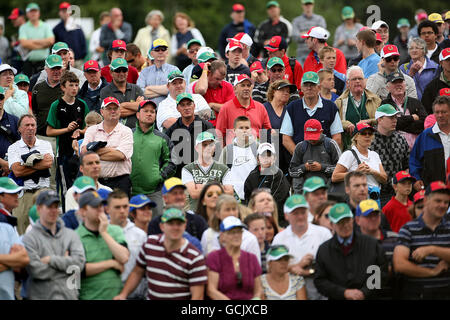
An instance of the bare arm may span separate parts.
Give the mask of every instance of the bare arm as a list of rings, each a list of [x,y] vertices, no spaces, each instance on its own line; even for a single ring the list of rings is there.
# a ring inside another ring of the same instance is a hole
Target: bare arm
[[[254,279],[254,290],[253,297],[256,298],[261,298],[263,291],[261,281],[261,276],[259,276]]]
[[[106,147],[105,147],[97,150],[98,155],[99,155],[101,160],[106,161],[121,161],[125,159],[125,155],[122,152],[112,148]]]
[[[30,259],[26,250],[22,245],[14,244],[11,249],[9,254],[0,254],[0,264],[4,265],[7,268],[22,268],[29,264]]]
[[[118,296],[114,297],[114,300],[125,300],[131,292],[132,292],[136,289],[145,273],[145,269],[141,267],[138,265],[136,265],[128,277],[128,278],[122,290]]]
[[[92,263],[86,263],[85,267],[86,271],[86,276],[92,276],[113,268],[122,272],[124,267],[118,261],[111,259],[107,260],[105,260],[100,262]]]
[[[429,268],[425,268],[417,265],[408,260],[410,252],[410,250],[407,246],[399,245],[394,248],[393,263],[395,271],[406,275],[410,277],[419,278],[425,278],[432,277],[436,276],[444,270],[444,268],[440,262],[434,269]]]
[[[216,113],[220,112],[220,110],[223,105],[223,104],[216,103],[210,102],[212,103],[209,103],[210,108],[214,110]]]
[[[205,63],[205,65],[203,69],[201,77],[199,79],[195,85],[194,89],[194,93],[203,95],[206,94],[206,93],[208,89],[208,68],[210,64],[209,63]],[[210,107],[212,108],[211,104]]]
[[[342,137],[341,133],[336,134],[332,135],[332,139],[336,141],[342,151],[343,146],[342,145]]]
[[[49,37],[51,38],[41,39],[24,39],[20,40],[20,45],[29,50],[43,49],[47,48],[53,45],[55,41],[54,37]]]
[[[16,177],[22,177],[27,176],[33,173],[37,170],[42,170],[47,169],[51,167],[53,162],[53,157],[49,154],[45,154],[43,159],[37,163],[32,167],[23,166],[18,162],[12,164],[11,168],[13,172]]]
[[[177,120],[177,118],[167,118],[169,119],[165,120],[162,124],[164,128],[169,129]]]
[[[185,184],[187,185],[186,186],[190,196],[193,199],[198,199],[200,195],[202,189],[204,185],[205,184],[197,184],[194,182],[189,182]]]
[[[167,85],[156,85],[154,86],[147,86],[144,93],[147,95],[147,94],[151,95],[151,93],[153,93],[157,95],[155,96],[166,95],[168,94],[168,89]]]
[[[292,137],[287,135],[283,135],[282,138],[282,143],[283,145],[288,151],[291,155],[293,154],[296,146],[294,141]]]
[[[348,172],[347,168],[340,164],[336,164],[335,170],[334,170],[331,178],[332,182],[339,182],[344,181],[345,176]]]
[[[198,285],[196,286],[191,286],[190,288],[191,296],[191,300],[203,300],[204,298],[205,285]]]
[[[129,253],[128,249],[114,240],[111,235],[107,232],[107,228],[109,223],[105,213],[101,213],[99,217],[100,222],[99,229],[99,233],[103,238],[114,257],[119,263],[124,264],[128,261],[129,257]]]
[[[379,171],[371,169],[370,171],[370,175],[371,173],[379,183],[384,184],[387,182],[387,175],[381,163],[379,166]]]
[[[208,271],[208,278],[207,291],[207,295],[213,300],[230,300],[229,298],[218,290],[219,278],[219,274],[216,272],[209,270]]]
[[[306,285],[303,286],[303,287],[296,292],[296,299],[299,300],[307,300],[306,288],[305,287]]]

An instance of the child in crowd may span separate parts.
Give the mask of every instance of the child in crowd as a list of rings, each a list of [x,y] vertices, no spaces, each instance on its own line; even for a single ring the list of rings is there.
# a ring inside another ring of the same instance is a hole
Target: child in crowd
[[[394,189],[395,194],[388,203],[384,206],[382,210],[386,217],[389,223],[391,228],[394,232],[398,233],[401,227],[406,223],[412,220],[412,218],[408,210],[408,209],[413,203],[408,197],[412,190],[412,187],[416,179],[409,174],[409,173],[405,171],[397,172],[393,178],[392,185]]]
[[[236,137],[231,144],[229,144],[223,149],[219,159],[219,162],[226,165],[230,168],[230,173],[232,177],[234,190],[241,200],[245,200],[244,185],[245,180],[253,169],[257,166],[256,154],[258,146],[251,133],[251,122],[249,118],[245,116],[238,116],[234,122],[234,133]]]
[[[319,59],[323,66],[323,69],[333,72],[334,76],[334,86],[335,92],[339,97],[345,89],[345,85],[346,77],[344,74],[340,73],[334,69],[336,65],[336,53],[333,47],[325,46],[319,52]]]
[[[269,248],[269,243],[266,239],[266,227],[265,216],[257,213],[253,213],[245,218],[244,221],[248,228],[248,231],[255,235],[258,241],[259,246],[261,253],[261,265],[263,274],[267,272],[266,258],[266,254]]]
[[[333,91],[337,91],[334,89],[335,83],[334,76],[332,71],[324,69],[322,69],[318,72],[320,83],[320,96],[325,99],[333,101],[334,102],[339,96]]]
[[[96,125],[102,122],[103,118],[98,112],[94,111],[90,111],[86,116],[85,119],[86,129],[90,127],[91,126]],[[80,155],[80,147],[84,139],[80,139],[78,140],[73,140],[72,143],[72,148],[74,151],[76,155]]]

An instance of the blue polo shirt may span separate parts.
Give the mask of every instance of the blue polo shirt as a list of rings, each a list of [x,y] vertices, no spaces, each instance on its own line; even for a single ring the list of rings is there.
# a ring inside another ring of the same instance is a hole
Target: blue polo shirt
[[[12,226],[6,223],[0,223],[0,254],[9,254],[13,244],[19,244],[23,246],[23,244],[20,240],[16,232]],[[0,300],[15,300],[14,291],[14,282],[15,280],[13,270],[9,269],[0,273]]]
[[[145,93],[145,89],[147,86],[151,86],[166,85],[168,82],[168,76],[172,71],[179,70],[176,66],[166,63],[159,67],[153,65],[145,68],[140,72],[139,77],[136,83]],[[168,97],[166,95],[162,96],[159,96],[150,100],[154,101],[158,106],[161,101]]]
[[[364,74],[364,78],[368,78],[373,74],[377,73],[378,71],[378,64],[381,59],[381,58],[378,54],[374,53],[373,54],[364,59],[361,60],[358,64],[363,70]]]
[[[0,120],[0,158],[4,159],[10,145],[21,138],[18,132],[18,119],[17,117],[6,112],[4,112],[2,117]],[[9,141],[5,132],[6,131],[10,131],[9,135],[13,142]]]

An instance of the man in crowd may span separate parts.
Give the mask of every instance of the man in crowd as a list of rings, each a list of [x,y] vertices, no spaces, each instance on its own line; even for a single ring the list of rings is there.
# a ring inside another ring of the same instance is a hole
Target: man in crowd
[[[399,232],[399,242],[394,251],[393,260],[395,271],[403,275],[403,281],[400,291],[400,298],[411,300],[448,300],[450,296],[449,268],[450,242],[450,221],[445,217],[450,201],[450,189],[441,181],[432,181],[425,190],[423,214],[403,226]]]
[[[86,80],[84,84],[80,86],[80,90],[77,97],[85,101],[90,111],[95,111],[100,113],[101,102],[100,93],[102,89],[108,85],[106,79],[101,76],[100,68],[98,62],[94,60],[88,60],[84,65],[83,69]]]
[[[22,72],[30,77],[39,71],[44,67],[44,62],[49,53],[49,49],[55,41],[54,35],[48,24],[40,20],[40,7],[35,3],[29,3],[26,8],[26,14],[29,21],[19,27],[19,40],[21,47],[26,51],[22,54],[26,57],[24,63]]]
[[[383,100],[387,98],[388,92],[386,84],[387,82],[388,76],[395,72],[400,72],[398,68],[400,59],[400,54],[397,47],[394,45],[385,45],[381,51],[381,65],[378,72],[370,76],[367,80],[367,89],[376,94]],[[417,93],[415,83],[413,79],[407,74],[403,74],[406,84],[407,92],[407,96],[417,99]]]
[[[301,36],[305,34],[313,27],[319,27],[326,28],[327,26],[325,19],[320,15],[313,13],[314,9],[315,1],[313,0],[302,0],[302,6],[303,14],[295,18],[292,22],[293,27],[292,40],[293,41],[297,42],[297,52],[296,56],[298,61],[303,64],[308,54],[309,50],[304,38]]]
[[[383,47],[389,44],[389,25],[385,22],[381,20],[377,20],[372,24],[371,29],[373,32],[380,35]]]
[[[18,199],[23,187],[18,186],[14,180],[8,177],[0,177],[0,222],[9,224],[13,227],[16,234],[17,234],[17,218],[12,215],[13,210],[18,207],[19,203]]]
[[[410,30],[410,22],[405,18],[400,18],[397,23],[397,28],[399,32],[399,34],[394,38],[393,43],[398,49],[398,50],[400,54],[400,58],[399,65],[401,65],[408,62],[409,61],[408,44],[409,38],[408,34]]]
[[[283,144],[291,155],[294,153],[295,147],[299,142],[304,140],[304,124],[311,118],[318,119],[322,124],[323,132],[327,137],[332,138],[341,146],[341,133],[343,132],[342,125],[336,105],[331,101],[322,99],[319,94],[320,90],[319,81],[319,76],[314,72],[307,72],[303,75],[301,84],[304,95],[303,99],[291,102],[287,107],[285,115],[282,124],[280,132],[283,136]]]
[[[35,117],[29,113],[19,118],[18,129],[21,136],[21,139],[13,144],[8,148],[8,161],[9,167],[14,175],[15,179],[22,179],[24,186],[24,193],[19,201],[19,206],[13,212],[14,216],[18,218],[18,231],[21,236],[24,232],[29,224],[28,213],[33,204],[32,199],[34,193],[41,189],[50,187],[50,169],[53,163],[53,153],[51,145],[48,141],[37,139],[36,134],[37,126]]]
[[[100,156],[101,164],[100,182],[112,188],[120,188],[128,194],[131,192],[131,182],[130,178],[131,168],[131,159],[133,152],[133,137],[131,129],[120,123],[120,104],[116,98],[109,97],[103,100],[101,108],[101,113],[104,119],[100,124],[89,127],[86,131],[84,140],[81,146],[82,153],[89,151],[94,151]],[[97,142],[92,144],[90,142]]]
[[[27,93],[19,89],[14,80],[15,78],[14,76],[17,72],[17,70],[8,64],[4,63],[0,65],[0,86],[3,90],[3,96],[2,109],[3,109],[10,114],[18,118],[22,115],[29,112],[29,99]]]
[[[345,187],[345,192],[348,196],[347,200],[346,202],[353,214],[356,214],[356,209],[360,202],[369,198],[368,191],[367,177],[364,173],[357,171],[352,171],[347,174],[344,179]]]
[[[109,47],[107,53],[108,62],[110,63],[116,59],[120,58],[125,59],[127,54],[127,46],[126,42],[122,40],[117,39],[112,42],[110,49]],[[133,65],[128,66],[129,71],[127,77],[127,82],[134,84],[136,84],[139,76],[139,72]],[[110,65],[106,63],[101,69],[101,76],[105,78],[108,83],[112,81],[112,73]]]
[[[195,66],[197,66],[199,62],[197,58],[197,54],[202,45],[201,41],[197,39],[191,39],[186,45],[187,51],[187,55],[191,60],[191,64],[184,69],[183,71],[183,75],[187,85],[188,84],[189,84],[191,80],[192,72]]]
[[[157,128],[161,131],[169,129],[180,117],[180,113],[177,109],[177,104],[176,100],[178,95],[186,92],[186,81],[184,75],[178,70],[174,70],[168,76],[168,81],[167,86],[169,93],[166,99],[161,102],[158,106],[158,111],[156,117]],[[211,113],[211,109],[205,99],[200,94],[192,94],[192,98],[194,99],[195,108],[194,110],[195,114],[200,114],[202,119],[209,119]]]
[[[323,298],[314,285],[313,281],[314,275],[313,262],[316,256],[317,251],[322,244],[333,236],[331,232],[324,227],[318,226],[308,222],[308,211],[309,207],[308,203],[302,195],[294,194],[287,199],[284,205],[284,214],[289,223],[288,227],[276,235],[273,241],[272,245],[284,244],[289,248],[289,252],[294,258],[290,261],[289,268],[289,272],[305,277],[308,299],[313,300],[322,300]]]
[[[379,156],[384,169],[387,175],[387,183],[381,185],[380,196],[381,208],[391,199],[394,194],[394,190],[391,183],[392,179],[397,172],[409,169],[409,146],[403,135],[396,131],[397,121],[399,112],[392,105],[386,104],[382,104],[377,110],[375,114],[375,118],[377,122],[377,130],[371,146],[371,150],[375,151]]]
[[[358,32],[356,36],[357,39],[356,44],[358,50],[362,55],[362,60],[357,64],[362,68],[364,72],[364,78],[369,78],[373,74],[378,73],[378,64],[381,59],[379,55],[375,52],[376,41],[376,37],[374,33],[370,30],[366,29]]]
[[[60,201],[58,195],[52,190],[44,190],[38,196],[36,200],[37,211],[39,218],[28,233],[24,236],[23,241],[29,256],[30,262],[26,268],[29,275],[27,289],[27,295],[30,300],[78,300],[78,291],[79,279],[71,280],[73,271],[79,276],[84,267],[86,259],[82,243],[76,232],[66,227],[59,216],[59,211],[58,206]]]
[[[26,19],[24,11],[18,8],[14,8],[8,18],[11,22],[14,28],[18,30],[11,37],[11,45],[12,51],[10,59],[11,65],[20,72],[22,72],[23,65],[24,61],[19,51],[23,50],[22,45],[21,47],[20,42],[18,39],[18,31],[21,26],[26,23]]]
[[[425,20],[419,24],[418,29],[419,36],[426,42],[427,46],[427,52],[426,56],[431,60],[439,64],[439,56],[442,49],[438,44],[437,39],[439,32],[438,27],[436,23],[428,20]]]
[[[138,73],[139,73],[148,66],[147,64],[147,60],[146,56],[142,54],[139,48],[136,44],[132,43],[128,43],[126,47],[127,51],[126,52],[126,59],[128,64],[133,67],[137,69]]]
[[[257,57],[258,57],[263,50],[265,45],[269,42],[272,37],[278,35],[285,39],[289,40],[292,34],[292,24],[281,15],[281,9],[279,3],[276,1],[268,1],[266,4],[268,19],[262,22],[258,27],[255,33],[254,40],[255,38],[254,44],[252,48],[252,54]]]
[[[167,135],[157,130],[155,124],[157,107],[155,103],[150,100],[140,102],[137,114],[138,122],[133,134],[133,155],[131,159],[132,163],[131,177],[132,187],[132,195],[143,194],[147,195],[152,201],[156,203],[156,208],[153,209],[154,217],[162,214],[163,203],[161,189],[163,181],[175,174],[176,167],[171,160],[171,152],[173,144]]]
[[[227,74],[225,79],[227,82],[234,83],[237,77],[242,74],[247,74],[250,78],[251,74],[248,66],[242,63],[243,57],[243,48],[241,44],[238,40],[231,39],[226,48],[225,53],[228,60],[227,67]]]
[[[135,128],[137,119],[136,114],[140,102],[144,100],[144,93],[138,85],[127,82],[128,70],[128,65],[125,59],[121,58],[117,58],[111,62],[110,66],[112,77],[111,83],[100,90],[100,98],[102,101],[108,97],[114,97],[120,104],[120,118],[121,123],[132,129]]]
[[[137,83],[144,93],[146,98],[153,100],[157,105],[166,98],[168,94],[167,82],[168,74],[179,69],[175,66],[167,63],[168,55],[169,54],[167,41],[161,39],[157,39],[153,41],[151,49],[151,55],[154,59],[153,64],[141,71]]]

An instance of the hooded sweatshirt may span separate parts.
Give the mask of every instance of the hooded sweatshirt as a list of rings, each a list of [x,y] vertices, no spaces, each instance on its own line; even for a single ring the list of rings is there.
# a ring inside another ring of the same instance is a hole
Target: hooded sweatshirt
[[[85,256],[83,246],[77,234],[72,230],[65,227],[63,221],[59,218],[57,222],[57,230],[55,235],[52,235],[50,231],[41,224],[40,220],[36,221],[33,227],[23,238],[23,242],[30,258],[30,264],[26,267],[29,277],[28,298],[34,300],[77,300],[81,274],[85,264]],[[41,258],[50,256],[50,261],[48,264],[41,262]]]

